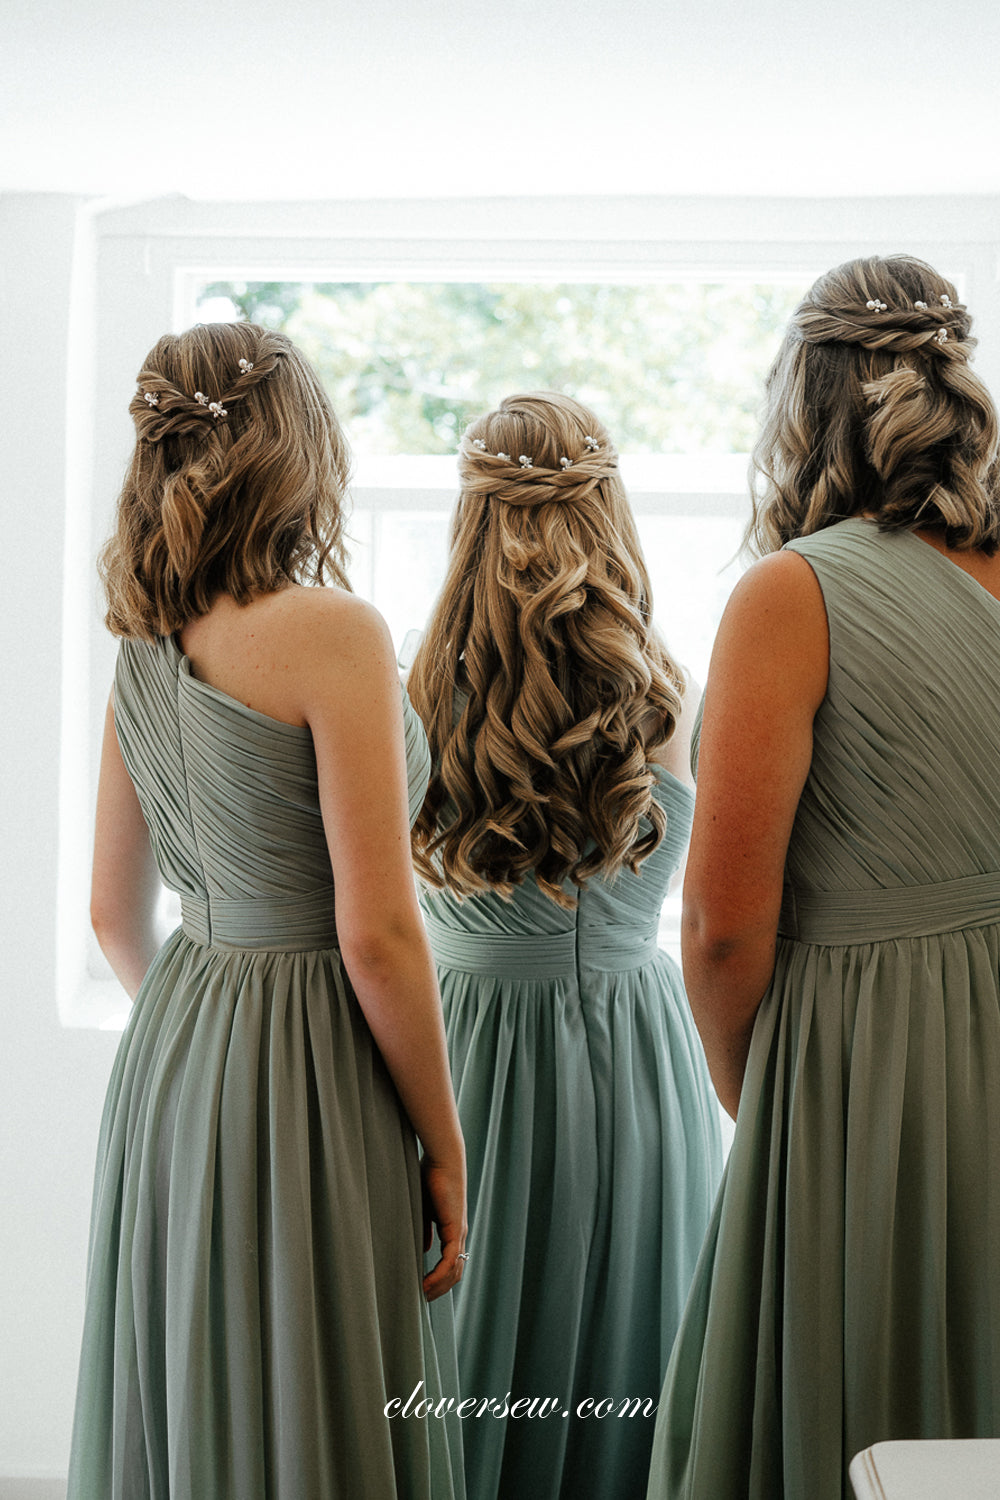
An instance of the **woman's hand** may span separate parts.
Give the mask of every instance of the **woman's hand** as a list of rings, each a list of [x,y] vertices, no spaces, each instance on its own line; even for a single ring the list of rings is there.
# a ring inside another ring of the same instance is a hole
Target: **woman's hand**
[[[424,1277],[423,1286],[427,1300],[432,1301],[444,1294],[462,1279],[465,1263],[459,1256],[464,1253],[467,1233],[466,1206],[466,1175],[464,1158],[444,1164],[438,1164],[425,1154],[421,1164],[424,1201],[425,1253],[431,1249],[434,1228],[436,1227],[441,1247],[441,1255],[433,1269]]]

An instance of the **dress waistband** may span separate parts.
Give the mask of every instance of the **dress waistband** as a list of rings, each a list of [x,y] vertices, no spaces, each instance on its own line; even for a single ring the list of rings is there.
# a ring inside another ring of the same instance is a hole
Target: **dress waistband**
[[[573,930],[550,934],[481,934],[458,931],[425,913],[426,927],[435,961],[443,967],[505,979],[538,980],[575,975],[579,967],[615,972],[636,969],[653,960],[659,951],[655,926],[626,934],[616,933],[612,936],[600,928]]]
[[[334,915],[334,898],[332,886],[310,893],[288,897],[263,896],[248,898],[185,895],[181,897],[182,929],[194,942],[215,947],[278,952],[310,951],[338,947]]]
[[[779,935],[802,942],[828,945],[861,944],[901,938],[931,936],[1000,923],[1000,872],[929,884],[857,891],[807,892],[786,887],[779,922]]]

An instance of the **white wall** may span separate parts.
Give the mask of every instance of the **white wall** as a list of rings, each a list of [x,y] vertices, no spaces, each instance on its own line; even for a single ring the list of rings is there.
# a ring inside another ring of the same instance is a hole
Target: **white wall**
[[[60,1027],[55,1000],[55,943],[60,728],[62,577],[66,446],[67,349],[70,284],[77,204],[71,197],[26,195],[0,199],[0,430],[4,434],[1,509],[4,563],[0,635],[3,705],[0,720],[3,816],[0,868],[0,1030],[3,1062],[0,1117],[0,1475],[44,1476],[65,1471],[78,1352],[96,1131],[116,1037]]]
[[[996,66],[1000,43],[1000,8],[990,0],[832,0],[821,7],[794,0],[673,0],[545,0],[428,0],[418,5],[392,0],[241,0],[238,7],[177,0],[163,7],[122,0],[8,2],[0,10],[0,182],[5,188],[96,192],[184,192],[211,199],[493,194],[656,193],[850,194],[996,192],[1000,190]]]

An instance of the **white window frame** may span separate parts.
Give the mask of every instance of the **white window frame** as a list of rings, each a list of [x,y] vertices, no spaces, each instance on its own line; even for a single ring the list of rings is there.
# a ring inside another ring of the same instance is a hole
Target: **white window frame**
[[[985,354],[978,367],[993,390],[1000,390],[1000,212],[997,198],[805,200],[717,199],[566,199],[267,204],[211,204],[174,198],[123,206],[97,205],[81,214],[71,320],[65,597],[63,724],[61,771],[58,981],[60,1015],[65,1025],[119,1026],[128,1004],[118,984],[96,969],[87,924],[89,853],[101,728],[115,646],[99,622],[93,567],[133,439],[126,407],[140,358],[163,331],[190,323],[196,287],[212,280],[636,281],[803,281],[851,256],[909,249],[954,278],[973,311]],[[745,458],[729,455],[709,462],[682,458],[626,459],[622,470],[638,512],[743,515],[746,507]],[[361,462],[353,493],[355,508],[376,514],[407,508],[448,512],[456,492],[448,459]]]

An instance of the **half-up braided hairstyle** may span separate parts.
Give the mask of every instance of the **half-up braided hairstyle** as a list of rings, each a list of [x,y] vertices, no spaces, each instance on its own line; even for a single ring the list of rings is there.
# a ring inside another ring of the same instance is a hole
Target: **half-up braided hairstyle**
[[[652,628],[650,583],[614,449],[597,418],[566,395],[540,393],[508,398],[464,433],[459,454],[460,495],[453,521],[449,570],[409,677],[409,694],[427,728],[435,770],[414,833],[415,862],[425,880],[464,895],[491,889],[508,896],[530,871],[555,903],[573,906],[566,882],[582,887],[596,873],[611,878],[625,866],[634,871],[661,840],[666,818],[651,794],[655,778],[647,754],[670,738],[679,707],[682,679]]]
[[[118,503],[115,530],[101,554],[100,567],[108,602],[106,622],[113,634],[148,639],[172,633],[208,609],[220,590],[242,604],[294,582],[331,580],[347,589],[342,538],[342,504],[350,465],[347,443],[316,375],[286,336],[248,323],[198,325],[182,334],[162,337],[145,360],[130,407],[138,438]]]
[[[871,514],[882,529],[943,528],[948,546],[994,553],[1000,543],[996,410],[986,387],[968,363],[976,341],[970,336],[971,321],[953,286],[923,261],[907,255],[854,260],[821,276],[796,310],[768,378],[762,432],[753,454],[754,512],[746,540],[758,555],[852,515]]]

